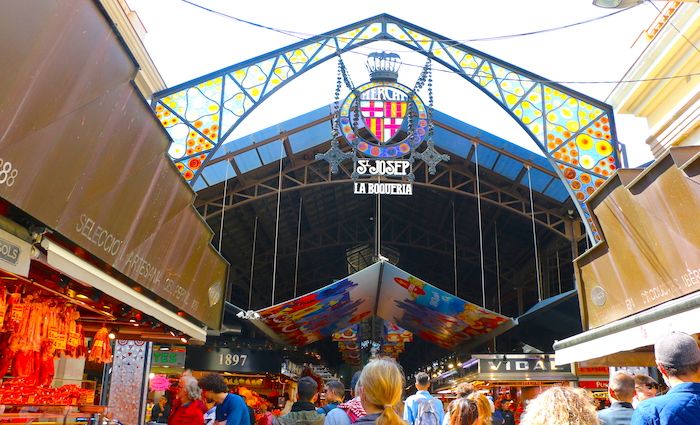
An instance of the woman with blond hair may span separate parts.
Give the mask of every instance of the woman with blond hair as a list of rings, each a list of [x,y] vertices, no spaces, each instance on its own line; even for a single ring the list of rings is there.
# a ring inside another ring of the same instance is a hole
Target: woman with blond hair
[[[455,399],[451,404],[451,410],[449,422],[449,425],[482,425],[483,423],[479,421],[480,412],[477,403],[473,398],[468,396],[469,397]]]
[[[408,425],[397,413],[396,409],[401,401],[403,388],[405,382],[403,373],[399,365],[391,358],[378,358],[369,362],[363,369],[357,385],[362,406],[367,414],[356,421],[354,425]]]
[[[492,425],[492,413],[491,405],[488,399],[484,394],[480,393],[472,393],[467,396],[468,399],[472,400],[476,403],[478,412],[478,425]],[[500,424],[493,424],[495,425],[501,425]]]
[[[528,404],[523,415],[520,425],[598,425],[599,422],[593,402],[593,400],[586,390],[567,387],[552,387],[542,393]]]
[[[465,382],[459,384],[455,390],[458,399],[460,398],[464,398],[473,393],[474,389],[473,384]],[[452,409],[452,404],[454,404],[454,399],[448,406],[442,421],[442,425],[450,425],[450,413]]]

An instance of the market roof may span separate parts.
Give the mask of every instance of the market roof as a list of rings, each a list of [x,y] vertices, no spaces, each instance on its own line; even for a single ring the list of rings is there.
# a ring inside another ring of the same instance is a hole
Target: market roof
[[[314,155],[329,149],[331,109],[327,106],[224,144],[203,172],[195,206],[216,233],[214,240],[231,264],[229,301],[244,310],[260,310],[314,291],[373,264],[377,217],[381,225],[381,252],[404,271],[473,304],[481,305],[486,297],[486,308],[514,318],[538,301],[533,235],[538,245],[544,298],[573,288],[571,230],[582,227],[570,197],[545,158],[439,112],[434,112],[436,149],[451,156],[450,162],[438,164],[436,175],[429,175],[424,163],[414,166],[413,196],[383,196],[379,212],[375,196],[353,195],[350,163],[342,164],[338,174],[331,174],[327,162],[316,160]],[[401,362],[410,369],[449,352],[435,344],[416,338],[401,356]],[[309,349],[319,351],[331,364],[341,361],[337,344],[328,338],[311,344]],[[478,151],[480,188],[476,184],[476,155]],[[532,182],[532,198],[528,186],[528,168]],[[482,228],[483,241],[478,240],[479,222]],[[341,140],[341,149],[350,149]],[[360,333],[368,334],[365,325]]]
[[[217,151],[202,172],[202,177],[194,183],[194,190],[198,191],[217,184],[229,178],[252,171],[260,167],[277,161],[287,155],[282,145],[287,138],[291,151],[296,154],[322,145],[330,139],[331,131],[332,105],[328,105],[243,137],[225,141]],[[530,176],[533,190],[543,194],[559,202],[564,202],[569,196],[563,183],[557,176],[548,160],[542,156],[451,116],[435,110],[433,116],[435,127],[433,139],[437,147],[457,157],[474,162],[475,156],[472,147],[474,142],[478,143],[478,153],[479,166],[495,172],[511,180],[515,180],[524,186],[528,186],[528,176],[523,171],[527,165],[533,166]],[[231,159],[232,164],[222,160],[225,157]]]

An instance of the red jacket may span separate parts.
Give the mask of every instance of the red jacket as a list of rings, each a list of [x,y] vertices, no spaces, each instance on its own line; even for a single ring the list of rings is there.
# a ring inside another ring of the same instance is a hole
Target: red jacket
[[[187,404],[178,404],[172,408],[168,421],[168,425],[202,425],[204,422],[203,417],[207,410],[206,405],[200,400],[196,400]]]

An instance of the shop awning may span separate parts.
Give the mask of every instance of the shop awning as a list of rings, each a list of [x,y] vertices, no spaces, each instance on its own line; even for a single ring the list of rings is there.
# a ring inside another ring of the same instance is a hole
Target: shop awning
[[[114,298],[119,300],[169,326],[188,335],[194,339],[204,342],[207,334],[205,328],[198,326],[155,302],[146,296],[140,293],[62,247],[48,239],[44,239],[41,244],[47,251],[47,263],[52,267],[73,279],[93,287]]]
[[[700,333],[700,293],[695,293],[679,299],[671,301],[634,315],[588,331],[561,341],[555,342],[554,347],[556,354],[556,364],[565,364],[607,357],[607,361],[612,364],[622,365],[630,356],[638,356],[640,353],[625,353],[633,350],[652,345],[661,337],[674,330],[691,334]]]
[[[252,322],[274,339],[286,344],[301,346],[317,341],[372,316],[378,316],[386,321],[390,321],[424,339],[444,348],[450,348],[460,344],[477,345],[506,331],[516,324],[514,320],[478,306],[439,289],[386,262],[378,262],[339,281],[313,292],[259,311],[260,319]]]

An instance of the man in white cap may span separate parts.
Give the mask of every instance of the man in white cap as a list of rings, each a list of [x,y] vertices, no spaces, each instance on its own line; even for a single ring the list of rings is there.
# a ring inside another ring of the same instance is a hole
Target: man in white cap
[[[688,425],[700,423],[700,348],[694,338],[684,333],[673,331],[655,344],[655,357],[657,366],[667,384],[671,388],[667,394],[645,400],[638,405],[632,417],[631,425]]]

